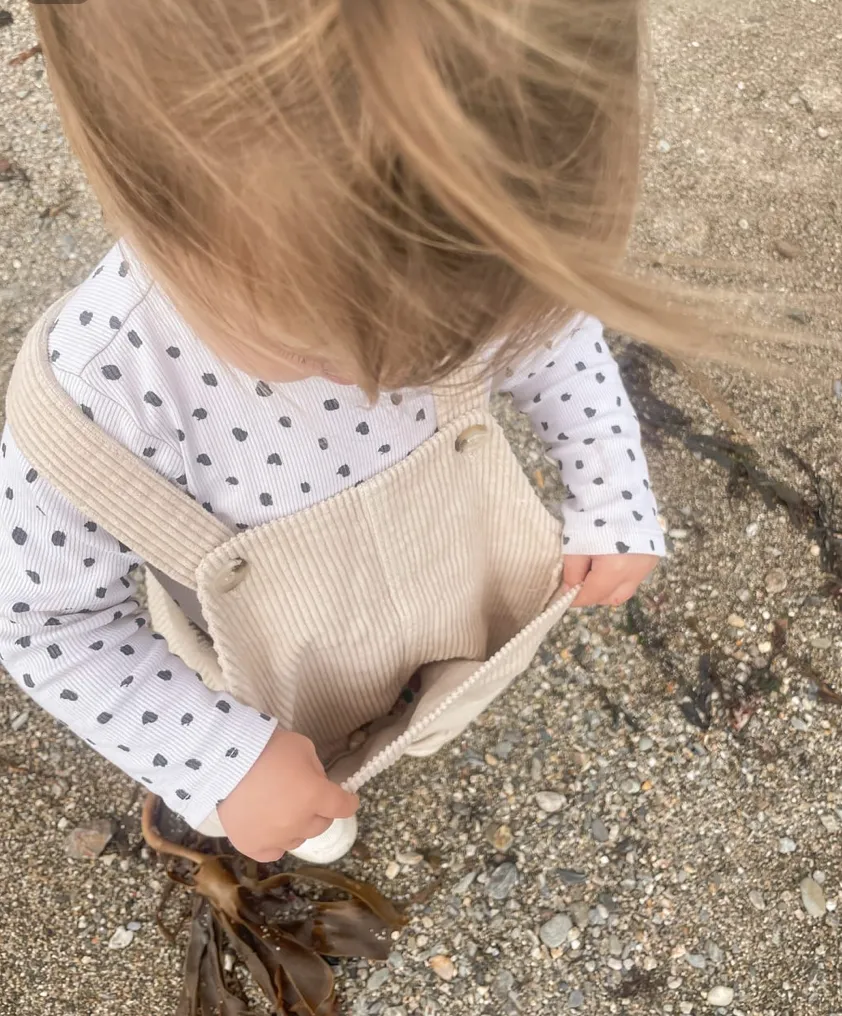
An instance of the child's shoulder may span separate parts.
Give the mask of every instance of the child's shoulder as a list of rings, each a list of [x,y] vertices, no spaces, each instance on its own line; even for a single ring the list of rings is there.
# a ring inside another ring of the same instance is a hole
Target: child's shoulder
[[[135,258],[131,257],[122,243],[116,243],[106,254],[87,278],[70,293],[50,331],[49,352],[56,371],[79,376],[121,336],[129,334],[138,318],[147,326],[145,307],[155,287]]]

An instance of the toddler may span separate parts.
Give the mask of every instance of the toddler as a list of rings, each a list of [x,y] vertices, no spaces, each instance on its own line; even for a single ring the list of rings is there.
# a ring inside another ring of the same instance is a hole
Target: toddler
[[[660,342],[668,332],[646,289],[619,269],[632,215],[639,130],[639,0],[242,0],[161,0],[153,5],[94,0],[90,4],[34,6],[64,126],[120,239],[86,280],[46,313],[26,341],[11,383],[2,453],[0,548],[0,653],[9,673],[40,705],[199,829],[223,834],[251,858],[270,861],[356,812],[358,789],[402,755],[430,753],[462,730],[525,666],[567,605],[618,604],[629,598],[665,551],[636,422],[597,317]],[[488,410],[492,391],[508,394],[557,462],[569,493],[561,526],[539,503]],[[144,565],[149,609],[140,607],[136,587]]]

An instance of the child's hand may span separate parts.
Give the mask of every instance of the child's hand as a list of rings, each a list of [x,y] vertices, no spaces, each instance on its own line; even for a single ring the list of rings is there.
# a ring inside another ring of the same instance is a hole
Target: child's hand
[[[582,588],[573,604],[574,607],[601,605],[617,606],[629,600],[646,577],[652,573],[660,559],[653,555],[625,554],[598,555],[600,556],[570,555],[565,557],[564,565],[562,593],[581,583]]]
[[[303,842],[324,832],[336,818],[349,818],[356,812],[359,804],[358,798],[328,780],[311,741],[302,735],[276,729],[256,762],[231,794],[218,807],[218,815],[229,839],[240,852],[260,862],[276,861],[284,852],[297,848]]]

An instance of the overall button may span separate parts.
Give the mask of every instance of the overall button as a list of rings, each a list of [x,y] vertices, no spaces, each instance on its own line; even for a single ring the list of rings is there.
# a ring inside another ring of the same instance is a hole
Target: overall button
[[[248,565],[247,561],[241,558],[235,558],[225,564],[218,573],[214,581],[216,591],[220,593],[230,593],[240,585],[246,577],[248,570]]]
[[[462,452],[475,447],[485,441],[488,435],[488,426],[479,424],[469,427],[460,434],[456,440],[455,445],[457,451]]]

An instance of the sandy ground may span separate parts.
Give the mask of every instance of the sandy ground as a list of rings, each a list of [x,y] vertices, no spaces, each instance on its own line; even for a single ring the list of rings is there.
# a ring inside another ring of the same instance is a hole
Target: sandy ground
[[[348,868],[404,896],[434,876],[416,852],[441,855],[443,887],[395,945],[388,967],[348,964],[342,984],[348,1012],[378,1016],[582,1013],[731,1013],[746,1016],[831,1016],[842,1012],[838,959],[842,889],[842,757],[839,711],[825,685],[842,686],[842,617],[826,594],[815,537],[755,494],[729,499],[724,469],[693,454],[679,434],[662,433],[648,451],[673,554],[641,600],[646,640],[629,627],[625,611],[571,615],[528,675],[464,742],[428,762],[402,765],[366,794],[361,824],[371,861],[349,861]],[[842,491],[842,402],[833,391],[842,374],[839,337],[842,320],[842,27],[837,0],[653,0],[658,109],[638,247],[667,269],[749,297],[775,326],[793,329],[793,342],[772,355],[782,375],[774,380],[715,368],[689,375],[654,367],[653,391],[690,418],[689,429],[707,436],[735,430],[756,448],[762,467],[806,492],[809,485],[780,449],[791,445]],[[175,1012],[181,954],[158,935],[153,917],[165,876],[141,848],[135,787],[57,727],[6,680],[0,682],[0,1016],[145,1016]],[[61,139],[39,57],[11,69],[6,60],[35,42],[23,0],[3,0],[15,19],[0,34],[0,216],[0,377],[4,382],[27,324],[46,303],[80,278],[108,243],[100,217]],[[114,819],[121,833],[99,861],[71,860],[64,845],[69,829],[103,817]],[[529,473],[548,468],[521,424],[508,421]],[[427,962],[442,953],[452,959],[457,977],[447,984]],[[139,925],[127,949],[107,948],[116,928]],[[700,653],[713,657],[714,691],[698,678]],[[788,659],[772,658],[782,621],[788,625]],[[540,809],[540,792],[557,793],[555,813]]]

